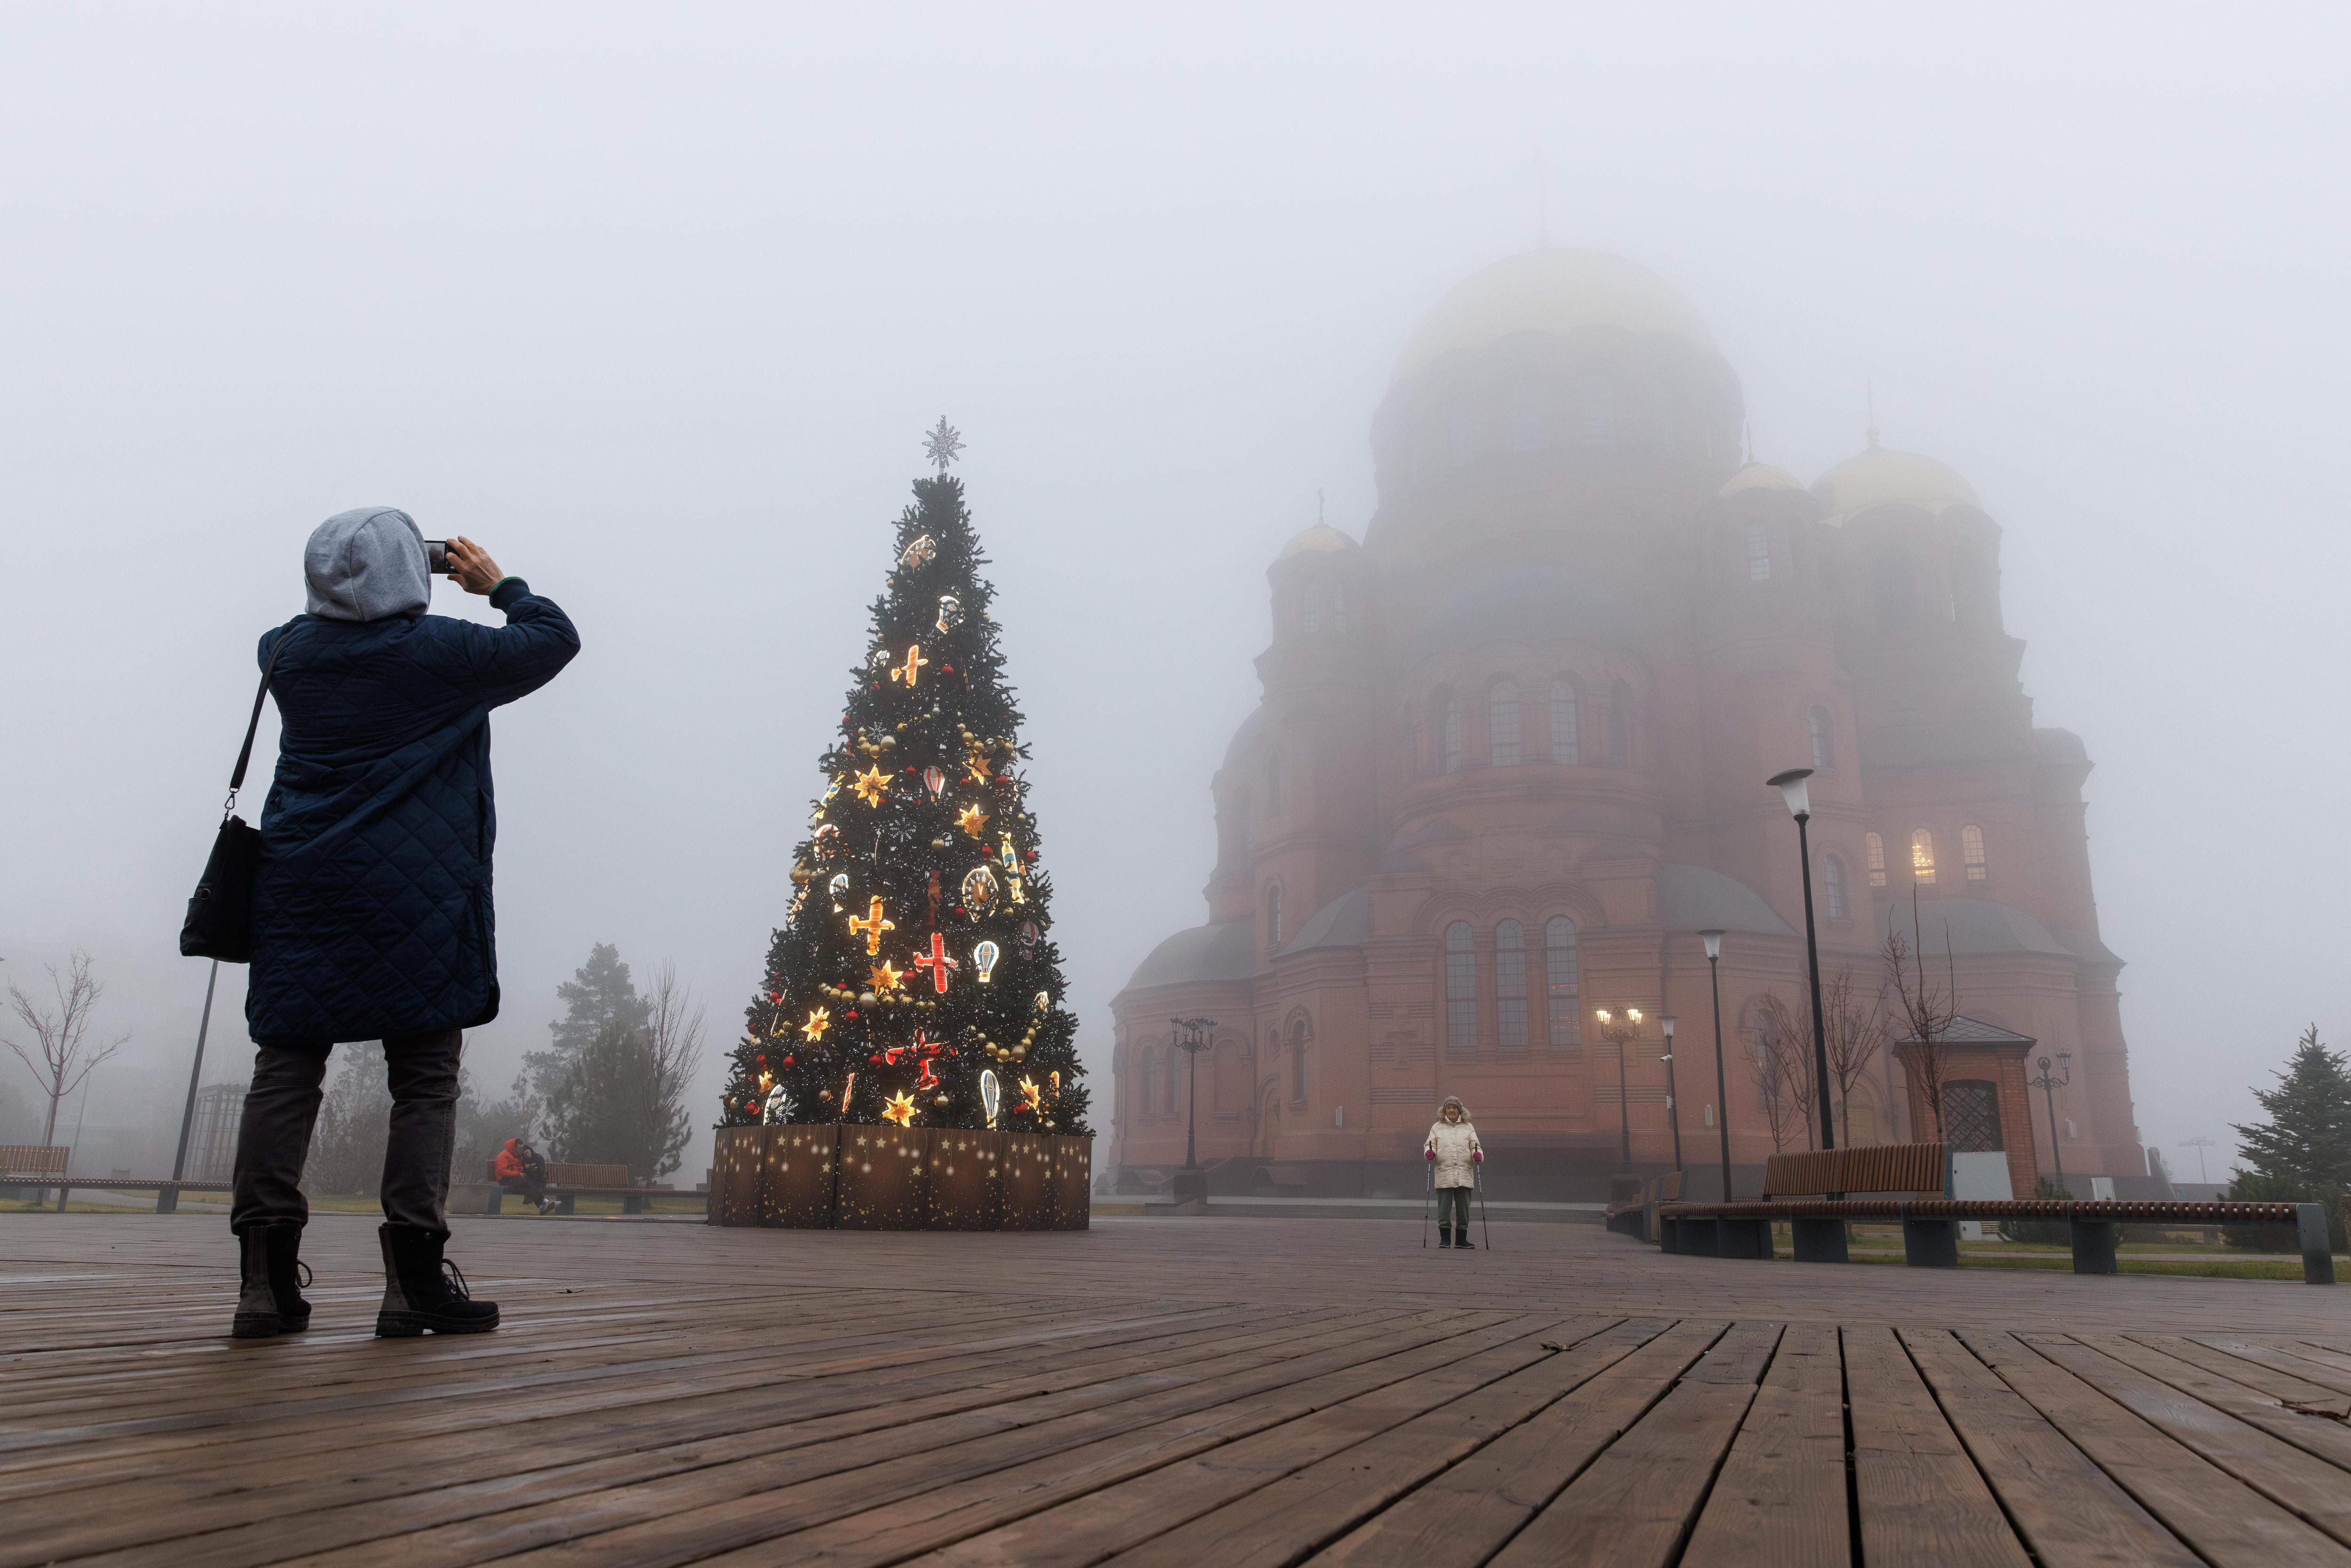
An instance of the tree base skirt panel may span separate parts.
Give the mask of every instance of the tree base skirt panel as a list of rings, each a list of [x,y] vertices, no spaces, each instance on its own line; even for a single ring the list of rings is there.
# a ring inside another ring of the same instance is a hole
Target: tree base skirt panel
[[[1089,1228],[1092,1138],[1086,1136],[842,1124],[727,1127],[716,1131],[709,1199],[709,1222],[718,1226],[890,1230],[1081,1230]]]

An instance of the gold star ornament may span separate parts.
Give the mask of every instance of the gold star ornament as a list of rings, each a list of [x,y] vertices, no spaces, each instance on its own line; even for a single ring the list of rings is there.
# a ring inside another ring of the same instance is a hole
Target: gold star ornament
[[[854,788],[857,794],[868,806],[878,806],[882,802],[891,779],[882,772],[877,764],[865,772],[855,777]]]
[[[916,1112],[915,1105],[910,1094],[901,1092],[892,1095],[883,1113],[886,1120],[902,1127],[909,1126]]]
[[[977,804],[967,806],[957,817],[957,826],[975,840],[981,839],[987,816]]]
[[[831,1025],[829,1008],[817,1008],[810,1011],[808,1020],[801,1028],[800,1031],[807,1041],[819,1041]]]
[[[871,967],[870,972],[872,988],[878,994],[901,989],[904,973],[895,969],[885,958],[880,965]]]

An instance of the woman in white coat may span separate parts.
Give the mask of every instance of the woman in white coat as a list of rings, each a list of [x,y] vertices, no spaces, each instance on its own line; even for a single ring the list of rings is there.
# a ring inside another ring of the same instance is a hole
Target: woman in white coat
[[[1446,1098],[1425,1146],[1425,1156],[1432,1165],[1432,1183],[1436,1193],[1441,1247],[1471,1247],[1468,1235],[1471,1193],[1476,1182],[1476,1166],[1482,1164],[1482,1148],[1464,1103],[1457,1097]]]

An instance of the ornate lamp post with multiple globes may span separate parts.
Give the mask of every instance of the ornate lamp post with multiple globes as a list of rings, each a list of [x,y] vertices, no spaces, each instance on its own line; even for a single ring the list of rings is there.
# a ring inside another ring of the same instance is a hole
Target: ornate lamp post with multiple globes
[[[1211,1041],[1216,1020],[1204,1017],[1172,1019],[1175,1048],[1184,1051],[1190,1059],[1187,1083],[1186,1162],[1174,1180],[1174,1196],[1176,1202],[1206,1201],[1206,1176],[1196,1161],[1196,1141],[1197,1057]]]
[[[1676,1018],[1672,1015],[1662,1015],[1659,1021],[1667,1050],[1659,1059],[1667,1066],[1668,1075],[1667,1103],[1672,1137],[1675,1170],[1678,1173],[1683,1170],[1683,1158],[1678,1129],[1677,1100],[1674,1063],[1673,1042],[1676,1031]]]
[[[1730,1154],[1727,1124],[1727,1083],[1723,1050],[1719,977],[1719,964],[1724,930],[1709,929],[1699,932],[1708,963],[1713,1008],[1715,1052],[1718,1082],[1717,1120],[1720,1141],[1721,1201],[1731,1202]]]
[[[1629,1128],[1629,1103],[1625,1063],[1627,1047],[1639,1038],[1642,1014],[1637,1008],[1626,1008],[1621,1022],[1610,1009],[1595,1009],[1604,1037],[1615,1048],[1619,1061],[1620,1078],[1620,1116],[1623,1166],[1629,1170],[1631,1160]]]
[[[1799,827],[1806,938],[1812,1005],[1820,1146],[1823,1151],[1834,1148],[1834,1129],[1825,1041],[1823,1008],[1809,852],[1808,825],[1810,815],[1807,781],[1814,770],[1808,767],[1786,770],[1767,780],[1767,785],[1781,789],[1787,807]]]
[[[2057,1187],[2062,1191],[2068,1190],[2063,1166],[2060,1130],[2053,1105],[2053,1090],[2070,1085],[2070,1051],[2062,1050],[2055,1053],[2056,1069],[2053,1073],[2052,1057],[2043,1054],[2037,1059],[2038,1074],[2026,1080],[2027,1086],[2043,1088],[2051,1132]]]

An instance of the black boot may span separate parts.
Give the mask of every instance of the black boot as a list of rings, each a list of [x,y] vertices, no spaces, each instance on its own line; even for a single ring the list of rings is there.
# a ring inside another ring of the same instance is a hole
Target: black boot
[[[387,1223],[379,1231],[388,1283],[374,1331],[379,1337],[411,1337],[427,1333],[466,1333],[487,1332],[497,1328],[500,1315],[495,1302],[471,1301],[461,1270],[442,1256],[447,1233]]]
[[[232,1329],[233,1338],[261,1338],[304,1331],[308,1325],[311,1308],[299,1293],[309,1271],[298,1259],[302,1227],[295,1223],[255,1226],[239,1235],[241,1289]]]
[[[1453,1245],[1452,1239],[1452,1228],[1447,1224],[1440,1224],[1438,1228],[1440,1239],[1439,1244],[1441,1249],[1449,1249]]]

